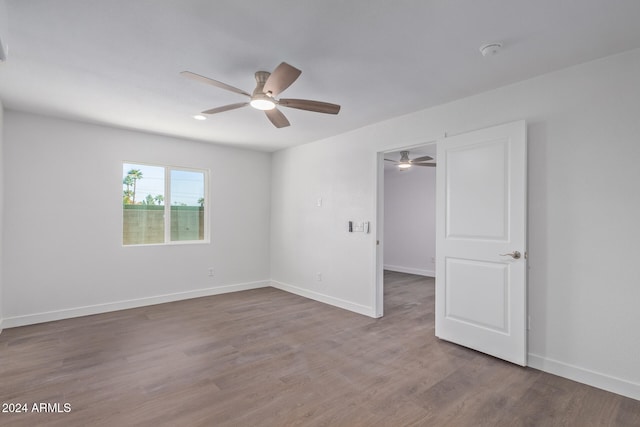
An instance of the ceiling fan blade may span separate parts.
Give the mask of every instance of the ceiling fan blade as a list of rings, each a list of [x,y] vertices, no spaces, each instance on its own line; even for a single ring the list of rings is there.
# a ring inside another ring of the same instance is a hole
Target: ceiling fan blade
[[[308,100],[300,99],[280,99],[278,102],[279,105],[287,107],[322,113],[331,114],[337,114],[340,110],[340,105],[317,101]]]
[[[423,166],[432,167],[436,167],[436,163],[412,163],[413,166]]]
[[[202,112],[202,114],[214,114],[226,111],[237,109],[249,105],[249,102],[245,102],[241,103],[237,103],[210,109]]]
[[[390,159],[386,159],[386,158],[383,160],[388,161],[395,163],[399,163],[398,161]]]
[[[282,112],[276,108],[274,108],[270,110],[265,110],[265,114],[275,127],[280,128],[291,126],[288,120]]]
[[[431,161],[429,160],[433,160],[433,157],[429,156],[424,156],[416,158],[411,161],[413,163]]]
[[[186,77],[203,83],[208,84],[233,92],[251,97],[249,93],[237,88],[207,77],[202,76],[198,74],[187,71],[182,71],[180,74]]]
[[[264,93],[271,92],[272,97],[276,96],[287,88],[300,76],[301,72],[302,71],[284,62],[282,62],[270,75],[264,85]]]

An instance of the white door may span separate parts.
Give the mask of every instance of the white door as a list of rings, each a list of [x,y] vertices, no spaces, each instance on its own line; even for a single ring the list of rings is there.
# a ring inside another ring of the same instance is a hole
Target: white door
[[[523,366],[526,365],[526,182],[526,125],[524,120],[439,140],[437,145],[436,222],[436,336]]]

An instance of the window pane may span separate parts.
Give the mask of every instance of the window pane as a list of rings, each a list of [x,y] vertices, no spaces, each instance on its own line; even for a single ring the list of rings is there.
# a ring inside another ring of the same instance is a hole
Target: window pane
[[[164,243],[164,167],[123,163],[123,245]]]
[[[205,177],[203,172],[179,170],[171,170],[170,178],[171,198],[171,241],[204,240],[204,183]]]

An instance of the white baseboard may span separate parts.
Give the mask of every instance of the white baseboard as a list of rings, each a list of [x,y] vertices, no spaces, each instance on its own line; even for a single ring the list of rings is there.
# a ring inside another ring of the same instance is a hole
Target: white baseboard
[[[528,365],[533,368],[569,379],[634,399],[640,400],[640,384],[628,381],[566,363],[529,353],[528,356]]]
[[[372,307],[362,305],[316,292],[301,288],[288,284],[276,281],[271,281],[271,286],[278,289],[311,299],[327,304],[351,311],[356,313],[375,318],[375,309]]]
[[[10,317],[4,318],[1,326],[5,328],[10,328],[64,319],[97,314],[164,303],[226,293],[260,288],[270,286],[270,280],[236,284],[161,295],[94,305],[80,307],[32,314],[21,316]]]
[[[383,268],[390,271],[406,273],[430,277],[435,277],[435,271],[431,270],[420,269],[409,267],[400,266],[394,265],[384,265]]]

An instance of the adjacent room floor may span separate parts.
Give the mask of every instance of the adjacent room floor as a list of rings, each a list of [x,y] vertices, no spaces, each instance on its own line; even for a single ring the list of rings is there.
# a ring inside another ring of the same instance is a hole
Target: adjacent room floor
[[[0,336],[0,403],[27,404],[28,413],[0,413],[0,425],[119,426],[140,425],[229,426],[640,426],[640,402],[532,369],[519,367],[434,338],[434,279],[400,273],[385,272],[385,316],[380,319],[369,318],[271,288],[227,294],[5,330]],[[33,404],[45,406],[50,412],[33,412]]]

